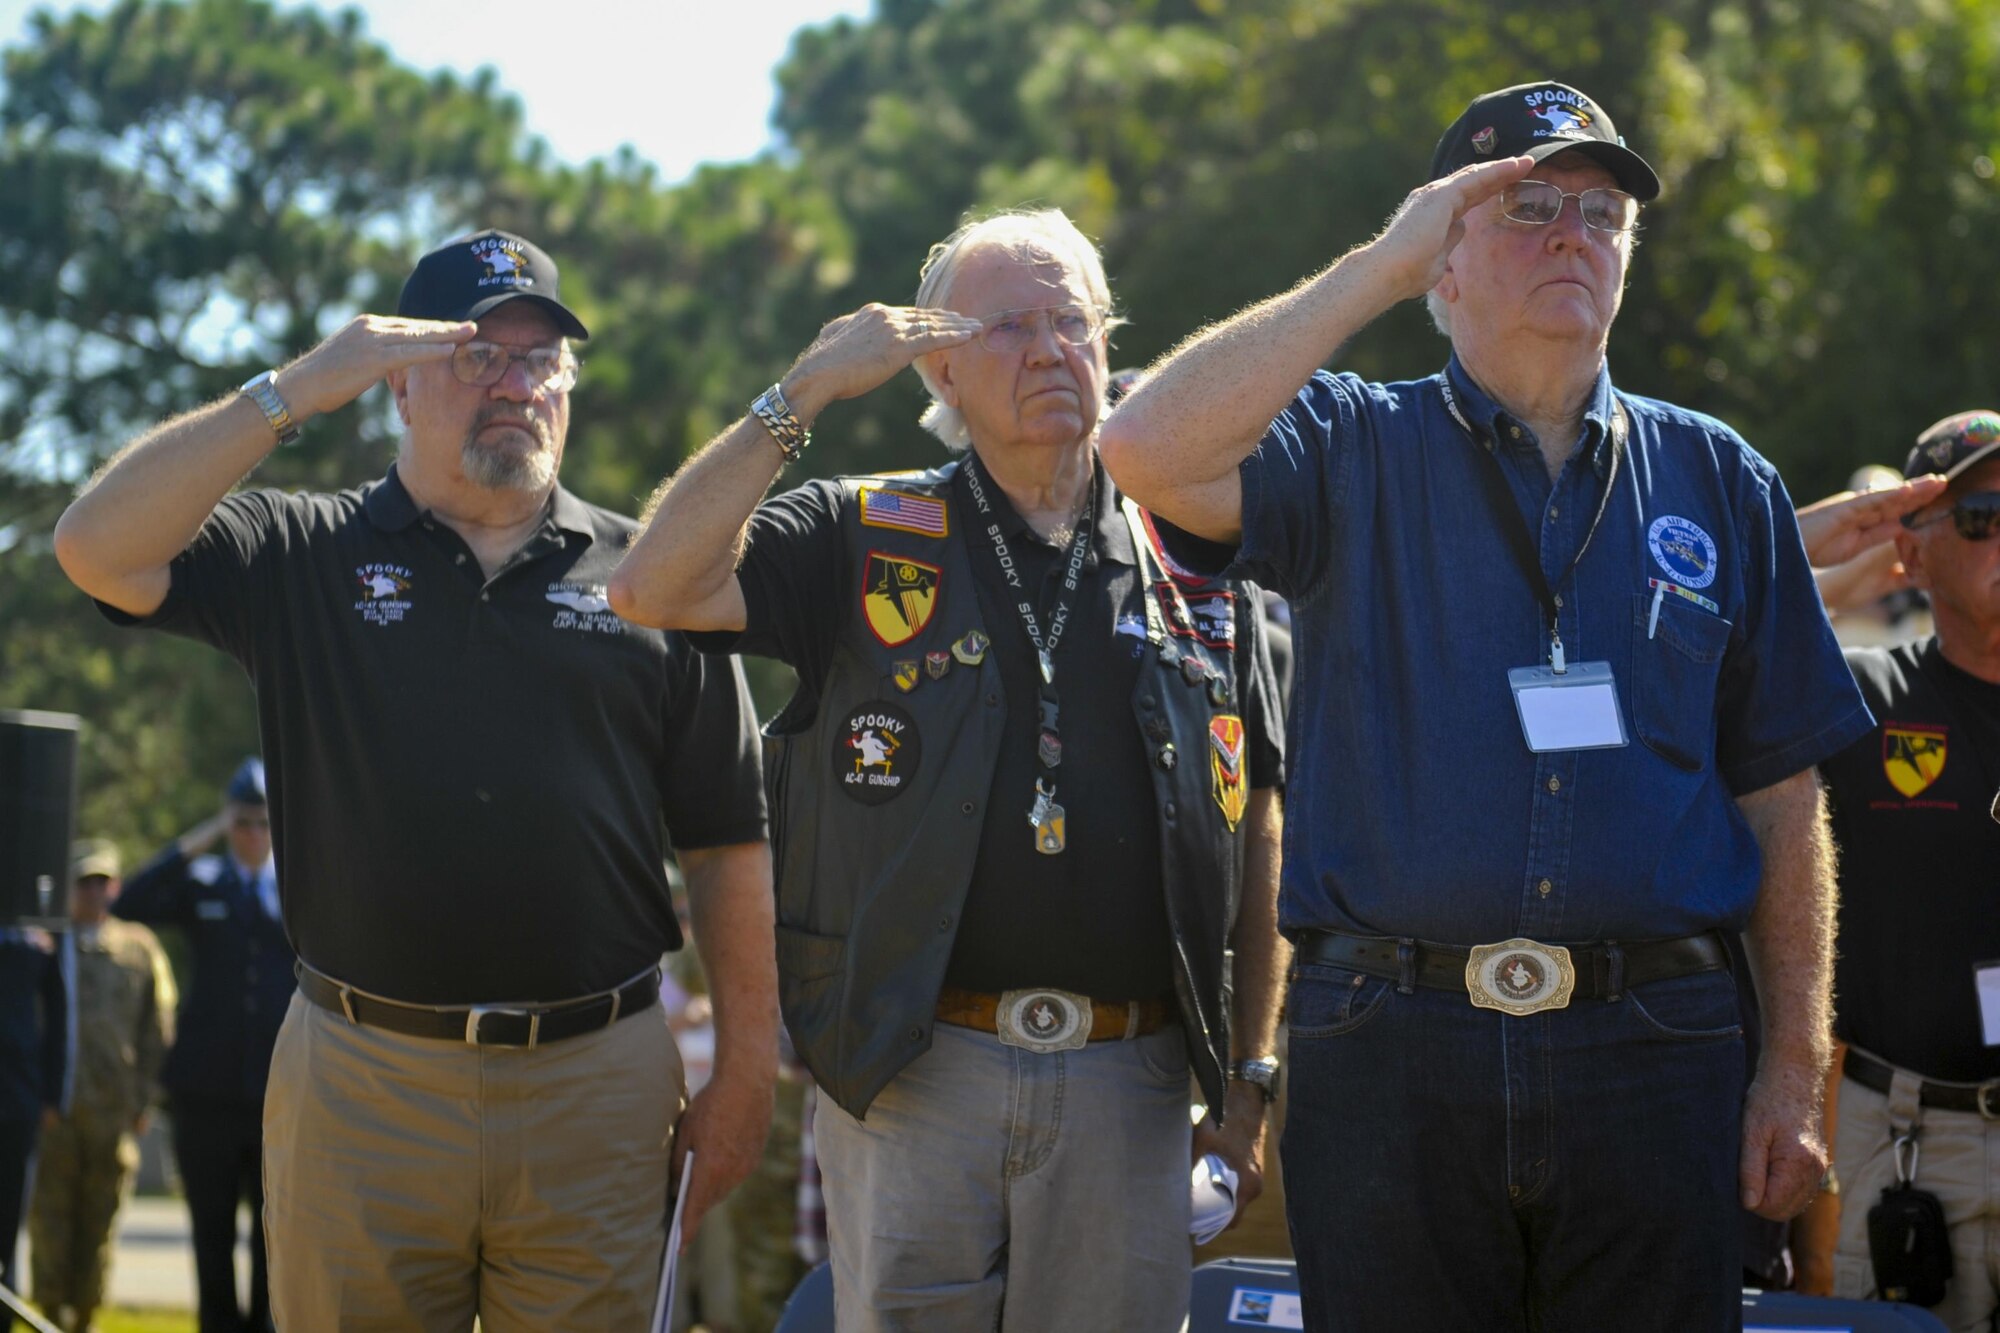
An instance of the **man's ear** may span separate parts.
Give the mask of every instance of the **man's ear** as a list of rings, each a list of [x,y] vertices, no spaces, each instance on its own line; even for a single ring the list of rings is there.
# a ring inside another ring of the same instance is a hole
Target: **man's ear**
[[[951,359],[951,349],[942,349],[937,351],[926,353],[920,358],[937,398],[946,406],[955,409],[960,405],[960,395],[956,385]]]
[[[387,382],[393,398],[399,419],[406,426],[410,424],[410,413],[407,400],[408,386],[408,373],[406,369],[399,369],[388,372]]]
[[[1898,555],[1912,585],[1928,593],[1932,590],[1923,554],[1925,543],[1921,534],[1906,530],[1895,534],[1894,541]]]
[[[1458,294],[1455,272],[1451,261],[1448,257],[1446,266],[1442,276],[1432,289],[1446,304],[1455,304]]]

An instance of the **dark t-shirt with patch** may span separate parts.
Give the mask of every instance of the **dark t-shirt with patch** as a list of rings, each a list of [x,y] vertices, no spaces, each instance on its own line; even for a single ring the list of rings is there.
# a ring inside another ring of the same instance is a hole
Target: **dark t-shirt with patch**
[[[955,488],[951,523],[967,537],[977,590],[941,588],[939,601],[974,596],[980,609],[966,618],[989,638],[1008,704],[1004,732],[973,873],[946,976],[947,984],[984,992],[1036,986],[1068,989],[1112,1001],[1159,996],[1172,987],[1172,942],[1161,884],[1160,844],[1149,765],[1155,757],[1134,716],[1133,696],[1147,634],[1135,585],[1139,575],[1130,530],[1101,471],[1095,533],[1055,657],[1062,749],[1056,792],[1066,811],[1067,850],[1055,856],[1036,852],[1028,816],[1038,774],[1035,654],[975,507],[962,485]],[[739,579],[747,605],[745,631],[692,636],[703,649],[773,656],[794,666],[811,698],[822,690],[845,615],[858,614],[862,552],[848,552],[840,527],[841,488],[817,481],[772,498],[755,511]],[[1283,782],[1282,722],[1255,598],[1234,601],[1232,634],[1252,789]],[[1042,542],[989,480],[988,494],[1045,631],[1067,553]]]
[[[1879,724],[1876,729],[1821,766],[1832,797],[1841,897],[1836,975],[1836,1030],[1842,1038],[1901,1067],[1941,1081],[1977,1081],[2000,1076],[2000,1048],[1984,1045],[1974,976],[1977,966],[2000,963],[2000,827],[1990,813],[2000,779],[2000,687],[1974,678],[1946,661],[1934,637],[1916,645],[1848,650],[1846,657]]]
[[[115,623],[147,625],[217,646],[242,663],[256,690],[287,930],[305,963],[359,988],[413,1003],[453,1004],[559,1000],[615,987],[681,944],[663,866],[669,844],[688,850],[757,841],[766,833],[755,725],[739,663],[699,655],[678,635],[634,627],[609,612],[604,588],[636,525],[558,489],[542,526],[491,580],[452,528],[418,508],[393,470],[377,484],[329,495],[258,490],[225,498],[174,566],[168,599],[143,622],[104,607]]]

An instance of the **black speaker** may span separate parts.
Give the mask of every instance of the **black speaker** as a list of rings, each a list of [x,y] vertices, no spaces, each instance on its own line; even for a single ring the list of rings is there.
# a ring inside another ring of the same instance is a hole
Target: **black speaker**
[[[67,910],[68,866],[76,803],[80,717],[54,712],[0,710],[0,925],[62,917]]]

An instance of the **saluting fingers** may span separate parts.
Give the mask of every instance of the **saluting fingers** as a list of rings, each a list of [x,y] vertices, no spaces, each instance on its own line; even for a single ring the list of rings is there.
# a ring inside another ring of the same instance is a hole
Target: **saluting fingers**
[[[1535,160],[1525,155],[1467,166],[1439,182],[1440,191],[1452,199],[1455,214],[1460,216],[1484,201],[1497,195],[1508,186],[1525,178],[1536,166]]]
[[[965,343],[978,335],[982,327],[982,320],[942,308],[905,308],[896,308],[891,312],[902,337],[917,344],[918,354]]]

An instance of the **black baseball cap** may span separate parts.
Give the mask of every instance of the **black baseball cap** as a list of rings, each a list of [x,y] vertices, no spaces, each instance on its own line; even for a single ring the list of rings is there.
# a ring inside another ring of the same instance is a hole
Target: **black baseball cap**
[[[1958,413],[1936,422],[1922,433],[1906,459],[1903,471],[1906,479],[1940,472],[1952,481],[2000,449],[2000,414],[1990,410],[1977,410]]]
[[[1641,156],[1627,147],[1606,112],[1586,95],[1562,83],[1544,81],[1513,86],[1476,97],[1439,140],[1433,155],[1430,179],[1437,180],[1477,162],[1527,155],[1538,162],[1566,150],[1579,150],[1609,170],[1626,192],[1643,202],[1655,199],[1662,189],[1657,174]]]
[[[401,316],[448,321],[474,320],[510,300],[531,300],[546,309],[566,336],[585,341],[589,336],[586,326],[560,301],[557,265],[543,250],[521,237],[491,229],[447,242],[421,257],[402,289],[396,312]]]

